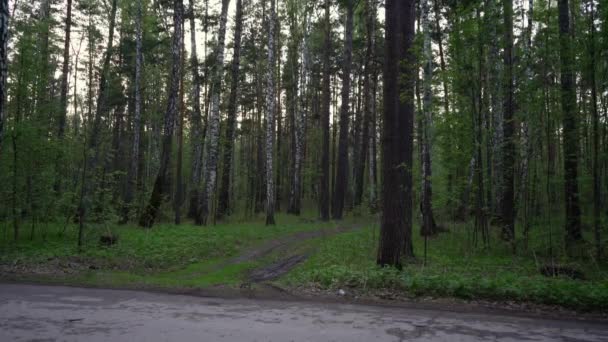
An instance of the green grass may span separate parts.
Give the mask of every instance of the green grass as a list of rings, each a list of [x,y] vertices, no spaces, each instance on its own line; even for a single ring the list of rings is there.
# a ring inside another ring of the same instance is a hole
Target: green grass
[[[321,243],[319,252],[282,279],[281,283],[288,286],[315,286],[327,289],[351,289],[362,293],[410,297],[425,296],[529,302],[541,304],[558,305],[572,309],[602,311],[608,310],[608,270],[588,261],[575,262],[562,256],[554,257],[559,262],[565,263],[583,271],[588,280],[584,281],[559,277],[550,279],[539,274],[538,266],[548,258],[543,248],[543,240],[536,236],[531,236],[530,246],[537,248],[539,254],[521,251],[517,256],[512,254],[510,247],[494,238],[488,248],[476,248],[468,243],[466,227],[452,227],[452,231],[430,241],[426,267],[423,263],[423,240],[416,234],[414,243],[417,259],[407,264],[402,272],[389,268],[381,269],[375,263],[376,243],[378,235],[378,228],[371,227],[339,235]]]
[[[202,227],[186,224],[180,226],[157,224],[153,229],[147,230],[131,226],[115,226],[108,229],[119,236],[118,243],[111,247],[101,246],[98,241],[100,235],[108,231],[107,227],[96,226],[87,228],[85,244],[79,253],[76,242],[77,231],[75,226],[69,226],[63,235],[58,234],[64,229],[61,225],[50,225],[40,228],[32,241],[25,233],[17,243],[6,232],[0,240],[0,265],[16,265],[24,269],[47,265],[53,262],[60,264],[76,263],[85,267],[74,274],[54,274],[39,276],[33,276],[33,280],[58,281],[78,284],[113,285],[148,285],[174,287],[202,287],[220,284],[234,285],[240,281],[245,271],[252,268],[256,264],[246,262],[217,269],[217,265],[247,249],[271,239],[302,231],[317,230],[330,225],[326,223],[312,223],[308,220],[279,215],[276,226],[266,227],[262,219],[252,222],[219,224],[215,226]],[[87,269],[91,264],[95,270]]]

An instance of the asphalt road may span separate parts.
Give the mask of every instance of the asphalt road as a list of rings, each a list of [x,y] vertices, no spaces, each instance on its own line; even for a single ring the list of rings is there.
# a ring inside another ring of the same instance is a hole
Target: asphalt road
[[[364,341],[368,342],[401,341],[608,341],[608,326],[595,323],[533,319],[485,314],[460,313],[413,309],[362,306],[331,303],[324,304],[269,301],[258,301],[243,299],[216,299],[131,291],[9,284],[0,284],[0,341],[172,341]]]

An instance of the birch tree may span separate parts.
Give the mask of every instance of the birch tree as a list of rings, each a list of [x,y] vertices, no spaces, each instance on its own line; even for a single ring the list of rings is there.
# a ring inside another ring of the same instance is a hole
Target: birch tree
[[[215,193],[217,176],[217,168],[219,151],[220,125],[220,96],[223,72],[225,39],[227,20],[227,14],[230,0],[222,0],[221,12],[219,20],[219,27],[217,43],[215,50],[216,62],[212,69],[211,90],[211,105],[207,128],[205,147],[205,155],[206,160],[203,189],[201,194],[199,206],[195,221],[199,225],[206,225],[213,205],[213,197]]]
[[[304,13],[304,17],[302,25],[301,63],[300,70],[300,75],[299,79],[300,83],[299,105],[295,111],[294,126],[294,140],[295,150],[293,166],[293,172],[291,182],[289,202],[289,213],[299,215],[301,210],[301,191],[302,171],[304,155],[305,140],[305,124],[307,116],[307,112],[308,106],[307,102],[309,61],[308,35],[308,13]]]
[[[171,158],[173,142],[173,136],[176,120],[178,113],[178,95],[180,84],[182,58],[183,0],[174,0],[173,5],[173,23],[174,29],[171,48],[171,68],[169,85],[168,90],[168,100],[163,123],[162,147],[160,163],[160,167],[157,175],[149,202],[142,214],[139,221],[139,225],[147,228],[151,228],[155,221],[164,196],[168,194],[169,185],[171,181],[170,176]]]
[[[273,161],[275,132],[274,133],[275,111],[275,96],[276,92],[274,79],[275,75],[274,69],[275,63],[275,0],[270,0],[270,9],[268,17],[268,63],[267,76],[266,99],[266,131],[265,144],[266,148],[265,152],[266,166],[266,225],[274,225],[275,221],[274,217],[275,205],[274,170],[274,165]]]

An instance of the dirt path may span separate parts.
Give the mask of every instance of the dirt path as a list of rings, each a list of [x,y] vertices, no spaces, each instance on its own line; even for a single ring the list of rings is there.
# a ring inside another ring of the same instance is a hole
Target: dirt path
[[[342,226],[334,228],[326,228],[318,230],[298,232],[267,241],[260,245],[249,249],[234,257],[216,264],[205,270],[189,274],[188,278],[194,278],[220,271],[228,266],[251,262],[259,261],[273,254],[277,254],[281,256],[280,260],[268,265],[257,268],[249,272],[246,280],[242,287],[250,287],[250,283],[258,283],[270,280],[275,279],[286,273],[305,260],[310,256],[312,250],[308,250],[304,253],[293,254],[293,251],[307,241],[318,238],[325,238],[360,228],[360,226]]]

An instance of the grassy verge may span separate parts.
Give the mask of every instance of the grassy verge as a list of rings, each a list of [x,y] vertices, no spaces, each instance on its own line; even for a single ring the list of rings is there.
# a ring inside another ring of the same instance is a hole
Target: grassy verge
[[[131,226],[95,226],[87,228],[85,244],[80,252],[76,246],[76,227],[69,225],[64,233],[62,224],[39,227],[34,239],[24,236],[16,243],[6,232],[0,239],[0,272],[11,273],[21,279],[104,286],[119,286],[202,287],[217,285],[237,285],[246,271],[256,266],[254,262],[245,262],[217,267],[227,260],[250,248],[267,241],[298,232],[316,230],[327,227],[328,223],[319,223],[292,217],[280,215],[276,226],[266,227],[262,219],[244,223],[229,223],[206,227],[201,227],[185,224],[180,226],[168,225],[158,225],[149,231]],[[110,247],[103,247],[98,238],[109,230],[119,236],[118,244]]]
[[[403,271],[378,268],[375,263],[377,228],[369,228],[339,235],[322,242],[317,253],[281,280],[282,284],[289,286],[309,286],[327,289],[343,289],[371,295],[400,296],[414,297],[418,296],[449,297],[472,299],[527,302],[561,306],[575,310],[608,311],[608,273],[606,268],[587,262],[576,263],[561,256],[557,261],[567,263],[583,271],[587,280],[575,280],[561,277],[551,278],[540,275],[537,269],[546,257],[543,253],[522,252],[516,255],[512,254],[510,248],[496,239],[492,240],[490,248],[480,249],[467,244],[468,239],[464,228],[457,228],[430,241],[426,267],[423,263],[423,241],[416,235],[414,244],[418,259],[407,265]],[[538,238],[532,238],[531,243],[541,244]],[[535,245],[536,250],[542,250],[541,246]]]

